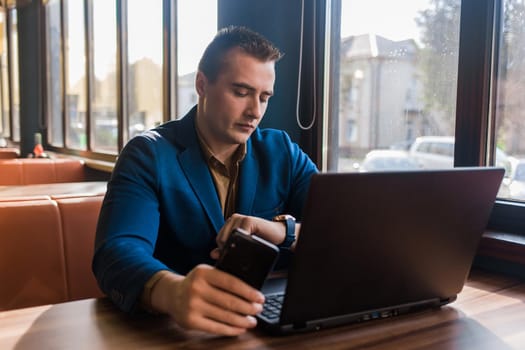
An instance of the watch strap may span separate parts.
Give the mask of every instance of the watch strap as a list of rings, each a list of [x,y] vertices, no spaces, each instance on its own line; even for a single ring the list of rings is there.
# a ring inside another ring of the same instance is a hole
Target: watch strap
[[[290,246],[294,243],[296,239],[295,230],[296,221],[294,217],[290,215],[279,215],[275,217],[274,216],[273,221],[279,221],[284,223],[286,227],[285,237],[284,241],[280,244],[279,243],[279,247],[284,248],[290,248]]]

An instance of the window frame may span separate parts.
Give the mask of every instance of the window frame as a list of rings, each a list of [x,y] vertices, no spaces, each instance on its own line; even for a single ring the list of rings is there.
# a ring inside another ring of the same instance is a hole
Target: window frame
[[[128,121],[125,117],[127,113],[128,88],[126,88],[128,79],[127,62],[126,32],[128,0],[114,0],[116,8],[117,55],[116,59],[117,65],[117,121],[118,125],[117,154],[96,151],[92,150],[92,125],[91,104],[86,105],[86,151],[68,148],[64,134],[64,145],[60,146],[46,145],[47,149],[54,152],[114,163],[127,140]],[[163,12],[162,24],[163,28],[163,75],[161,85],[163,89],[162,96],[163,111],[162,122],[171,120],[176,110],[176,57],[176,2],[168,0],[162,0]],[[92,85],[94,80],[91,42],[93,34],[93,21],[92,0],[83,0],[85,11],[84,25],[85,29],[85,44],[86,66],[87,101],[91,101],[92,93]],[[64,0],[60,0],[61,12],[61,24],[62,28],[61,37],[61,52],[63,83],[65,84],[65,73],[67,61],[65,56],[66,20],[64,10]],[[62,92],[64,103],[62,109],[64,132],[66,124],[65,87]],[[43,8],[42,15],[42,20],[47,28],[46,11],[46,5],[42,4]],[[47,59],[44,54],[47,70]],[[47,98],[44,103],[47,109]]]
[[[498,57],[498,42],[503,4],[503,0],[462,0],[461,7],[456,116],[454,156],[454,166],[483,166],[494,163],[495,153],[491,154],[490,150],[495,148],[495,116]],[[525,203],[497,198],[484,235],[481,240],[475,265],[507,273],[517,273],[525,263],[524,255],[525,249]],[[340,29],[340,16],[333,15],[329,17],[331,23],[330,48],[326,47],[326,51],[331,53],[325,78],[330,91],[338,91],[339,57],[338,52],[340,36],[332,34]],[[338,110],[334,93],[327,93],[327,126],[336,127]],[[337,152],[324,152],[323,169],[332,168],[337,164]],[[327,0],[326,6],[334,14],[340,13],[342,0]],[[325,129],[323,142],[318,147],[326,150],[337,145],[338,140],[327,140],[328,133]]]
[[[458,76],[457,115],[455,157],[455,166],[480,166],[493,163],[494,155],[489,151],[495,147],[495,111],[497,91],[498,39],[500,35],[503,0],[462,0],[461,19],[461,29]],[[522,219],[525,215],[525,204],[517,201],[498,199],[495,204],[488,226],[489,230],[521,235],[525,233],[525,223]]]

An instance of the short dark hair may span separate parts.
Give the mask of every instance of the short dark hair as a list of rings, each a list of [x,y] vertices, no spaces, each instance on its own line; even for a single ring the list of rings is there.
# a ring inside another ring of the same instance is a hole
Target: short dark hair
[[[254,57],[264,62],[271,61],[278,61],[283,55],[280,50],[273,45],[270,41],[260,34],[253,31],[245,27],[239,26],[228,26],[218,31],[214,38],[206,48],[201,58],[197,69],[202,72],[211,82],[214,82],[224,65],[224,57],[229,50],[237,47],[249,55]]]

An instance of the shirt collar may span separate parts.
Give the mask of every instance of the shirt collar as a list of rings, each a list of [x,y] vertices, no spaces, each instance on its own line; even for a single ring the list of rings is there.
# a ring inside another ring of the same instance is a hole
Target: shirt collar
[[[214,160],[218,160],[214,155],[212,151],[204,139],[199,129],[195,122],[195,127],[199,142],[201,146],[203,152],[207,161]],[[232,164],[240,162],[245,158],[247,151],[246,142],[238,146],[235,152],[231,155]]]

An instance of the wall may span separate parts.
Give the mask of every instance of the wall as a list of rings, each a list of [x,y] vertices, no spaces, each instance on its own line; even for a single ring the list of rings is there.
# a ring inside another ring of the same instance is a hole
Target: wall
[[[219,28],[231,25],[243,25],[262,34],[274,43],[286,55],[276,64],[276,81],[274,89],[275,94],[272,98],[261,126],[282,129],[286,130],[294,141],[300,144],[303,149],[317,163],[319,159],[315,145],[318,139],[322,124],[321,116],[322,106],[322,72],[318,68],[316,76],[317,89],[313,90],[313,65],[312,54],[315,49],[318,59],[314,62],[317,67],[323,67],[324,36],[319,34],[324,32],[324,28],[318,25],[315,32],[316,37],[315,42],[316,48],[312,47],[313,37],[313,22],[323,22],[325,1],[305,0],[304,37],[303,52],[305,52],[302,65],[300,111],[300,118],[303,125],[309,125],[313,117],[317,119],[314,125],[310,130],[302,130],[297,121],[296,108],[300,52],[301,26],[301,0],[269,0],[261,1],[231,0],[218,0],[218,24]],[[315,111],[313,101],[315,92],[318,100]],[[314,16],[312,3],[316,5],[317,11]]]

